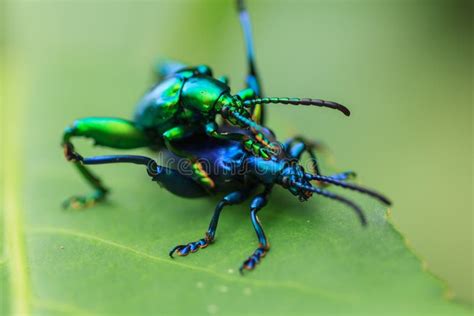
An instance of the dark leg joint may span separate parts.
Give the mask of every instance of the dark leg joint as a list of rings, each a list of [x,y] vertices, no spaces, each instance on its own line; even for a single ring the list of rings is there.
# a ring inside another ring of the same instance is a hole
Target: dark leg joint
[[[83,160],[83,157],[79,154],[75,152],[74,147],[71,142],[63,143],[64,155],[68,162],[69,161],[74,162],[78,162]]]

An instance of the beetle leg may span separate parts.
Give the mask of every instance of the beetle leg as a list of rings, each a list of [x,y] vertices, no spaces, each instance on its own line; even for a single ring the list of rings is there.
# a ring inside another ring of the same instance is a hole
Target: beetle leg
[[[259,74],[256,67],[255,59],[255,55],[253,43],[253,39],[251,27],[250,18],[245,6],[243,0],[237,0],[237,7],[239,15],[240,22],[243,32],[246,49],[248,66],[248,73],[246,77],[246,86],[251,89],[255,92],[256,96],[263,96],[262,88],[260,82]],[[264,124],[264,110],[262,104],[257,104],[251,108],[252,119],[259,124]]]
[[[266,237],[262,226],[257,216],[258,211],[262,209],[266,205],[268,201],[269,195],[272,189],[272,186],[267,186],[264,191],[264,192],[255,196],[251,203],[250,210],[251,220],[257,236],[259,242],[259,246],[254,252],[251,256],[246,259],[240,268],[240,272],[243,273],[243,270],[253,270],[270,249],[269,243]]]
[[[269,148],[271,148],[271,144],[270,143],[263,134],[263,133],[260,132],[260,128],[258,128],[250,126],[250,129],[257,140],[263,145]],[[238,92],[236,95],[240,97],[242,101],[249,100],[254,98],[258,96],[257,95],[255,91],[251,88],[247,88]],[[264,109],[254,108],[252,113],[253,113],[251,117],[253,121],[257,124],[262,124],[258,122],[260,122],[260,118],[255,117],[257,112],[262,110]]]
[[[225,196],[217,205],[213,215],[210,222],[208,230],[205,235],[205,237],[195,242],[191,242],[185,245],[178,245],[173,248],[169,253],[171,258],[175,252],[181,256],[185,256],[209,245],[214,242],[215,235],[220,214],[224,206],[231,205],[239,204],[247,198],[248,194],[247,192],[239,191],[235,191]]]
[[[163,133],[164,142],[168,150],[179,156],[187,159],[191,162],[191,166],[193,173],[194,179],[207,190],[211,191],[215,187],[215,183],[203,167],[196,157],[189,153],[180,149],[176,148],[173,144],[174,141],[177,141],[191,135],[196,129],[181,125],[170,129]]]
[[[251,119],[244,116],[242,111],[238,111],[240,115],[236,119],[238,120],[247,127],[249,127],[256,139],[263,145],[273,151],[275,150],[274,145],[276,144],[271,144],[261,131],[262,131],[263,127],[273,134],[275,134],[272,131],[265,127],[261,126],[261,123],[258,123],[259,119],[255,117],[255,113],[264,109],[259,110],[259,108],[254,108],[253,115],[252,113]],[[246,88],[238,92],[236,96],[239,96],[242,101],[250,100],[256,97],[256,94],[254,90],[250,88]]]
[[[216,139],[233,140],[238,141],[243,143],[245,149],[250,152],[257,157],[261,157],[265,159],[270,159],[271,155],[272,155],[271,151],[267,147],[269,146],[262,146],[261,141],[262,140],[254,139],[247,135],[239,133],[234,133],[222,132],[218,131],[218,127],[215,122],[211,122],[205,125],[205,130],[206,134],[211,137],[218,138]]]
[[[107,164],[116,163],[132,163],[146,166],[148,175],[152,178],[152,181],[158,182],[163,187],[169,191],[179,196],[192,198],[197,197],[201,197],[207,195],[206,191],[190,177],[176,170],[159,165],[152,159],[144,156],[132,155],[109,155],[105,156],[95,156],[86,158],[82,158],[82,164],[87,165]]]
[[[225,112],[226,119],[232,123],[232,124],[240,126],[244,128],[248,128],[252,133],[256,141],[272,152],[278,153],[281,146],[279,142],[270,142],[265,135],[264,132],[270,133],[274,135],[273,131],[256,123],[252,119],[248,117],[248,114],[245,109],[240,108],[236,108],[236,109]]]
[[[304,152],[306,152],[310,155],[313,171],[316,174],[321,174],[315,150],[324,150],[326,149],[323,144],[313,141],[311,141],[302,136],[295,136],[297,137],[291,138],[284,142],[283,146],[288,153],[289,153],[291,157],[299,160]]]
[[[296,136],[298,137],[291,138],[284,142],[283,146],[285,150],[289,153],[290,157],[300,160],[303,153],[307,151],[310,156],[311,162],[312,163],[313,173],[317,175],[321,175],[320,169],[316,155],[315,150],[324,148],[324,145],[316,142],[309,141],[301,136]],[[342,181],[349,180],[355,178],[356,174],[352,171],[347,171],[328,176],[331,178]],[[317,185],[320,187],[326,187],[330,184],[317,181]]]
[[[114,118],[84,118],[86,119],[77,120],[69,127],[65,129],[63,136],[62,145],[64,149],[64,153],[67,160],[72,162],[79,172],[94,189],[92,194],[85,196],[74,196],[65,201],[62,205],[66,208],[72,207],[77,209],[94,205],[97,202],[105,199],[108,191],[102,183],[100,179],[82,164],[83,157],[76,152],[70,140],[74,137],[79,137],[90,138],[94,140],[95,144],[108,147],[122,149],[130,149],[148,146],[150,141],[141,130],[134,125],[134,123],[126,120]]]

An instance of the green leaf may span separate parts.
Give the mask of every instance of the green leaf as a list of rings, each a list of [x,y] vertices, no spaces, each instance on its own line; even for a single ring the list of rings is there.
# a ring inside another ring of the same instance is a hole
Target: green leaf
[[[73,177],[66,169],[45,161],[26,168],[30,176],[22,180],[24,208],[7,209],[6,223],[10,224],[6,237],[12,251],[4,263],[13,274],[10,278],[11,293],[6,300],[12,307],[46,315],[65,314],[206,314],[210,313],[235,314],[251,313],[260,314],[365,314],[426,315],[438,313],[445,315],[469,314],[467,310],[444,299],[445,289],[441,282],[424,270],[421,263],[406,246],[403,238],[387,220],[384,208],[365,199],[361,200],[369,217],[369,227],[363,230],[350,211],[331,201],[323,200],[300,204],[283,191],[276,190],[269,206],[262,212],[261,220],[274,247],[254,272],[241,276],[237,272],[238,265],[255,249],[256,243],[245,206],[228,207],[223,214],[215,244],[185,258],[169,259],[166,251],[176,244],[201,238],[205,230],[215,201],[185,200],[175,197],[149,182],[141,169],[112,167],[101,170],[113,184],[114,192],[109,203],[81,212],[64,212],[58,207],[60,199],[79,189],[77,177]],[[10,207],[19,195],[5,196]],[[12,173],[7,172],[7,183],[14,180]]]
[[[407,247],[403,237],[396,231],[386,216],[387,210],[375,202],[359,196],[353,196],[365,207],[370,225],[364,230],[350,211],[335,202],[321,198],[301,204],[284,190],[276,190],[260,217],[273,246],[269,253],[255,271],[242,276],[236,270],[257,245],[251,227],[246,204],[227,208],[223,213],[215,244],[187,257],[169,258],[166,252],[176,244],[195,240],[203,236],[216,200],[186,200],[174,196],[150,182],[143,169],[135,166],[108,166],[96,168],[114,189],[110,201],[85,211],[62,211],[59,206],[63,197],[86,190],[72,168],[62,160],[60,149],[53,140],[49,150],[37,154],[27,146],[27,140],[42,143],[35,130],[50,136],[57,130],[56,124],[36,124],[25,126],[25,133],[7,133],[5,148],[5,198],[4,220],[7,255],[2,261],[3,306],[16,314],[27,312],[44,315],[79,314],[245,314],[330,314],[459,315],[468,314],[468,308],[448,301],[445,286],[423,268],[422,263]],[[41,121],[53,112],[7,106],[6,131],[13,130],[28,109]]]
[[[222,215],[215,244],[185,258],[170,259],[166,253],[178,243],[193,241],[203,236],[217,199],[186,200],[174,196],[150,182],[143,169],[136,166],[102,166],[95,168],[113,190],[108,202],[85,211],[62,211],[59,204],[65,197],[88,190],[72,167],[64,161],[59,143],[62,129],[75,118],[86,115],[126,116],[132,109],[119,105],[132,104],[145,81],[131,63],[118,70],[120,59],[94,50],[104,44],[103,39],[73,28],[89,46],[85,49],[76,42],[67,47],[67,38],[57,26],[75,22],[83,26],[83,13],[103,15],[110,9],[108,5],[74,15],[58,15],[52,5],[48,10],[30,5],[11,8],[8,60],[5,71],[9,79],[2,95],[2,203],[0,224],[3,228],[0,265],[1,315],[33,314],[44,315],[185,314],[198,315],[219,314],[404,315],[469,315],[469,309],[448,300],[449,293],[444,284],[426,270],[423,264],[408,248],[404,239],[391,225],[386,209],[373,201],[347,192],[363,206],[369,219],[369,226],[363,230],[350,210],[333,201],[320,198],[301,204],[283,190],[275,190],[268,206],[261,213],[260,218],[272,245],[272,249],[255,271],[240,277],[237,269],[256,247],[256,239],[250,223],[247,204],[225,208]],[[154,11],[144,8],[140,16],[150,15],[143,23],[158,15],[165,21],[170,10]],[[79,150],[86,155],[105,152],[82,142]],[[121,73],[111,85],[104,73],[112,74]],[[50,36],[36,37],[36,31],[44,27]],[[37,9],[50,15],[31,15]],[[136,26],[132,22],[128,27],[146,28],[144,24]],[[121,44],[123,34],[115,34]],[[93,51],[89,59],[87,48]]]

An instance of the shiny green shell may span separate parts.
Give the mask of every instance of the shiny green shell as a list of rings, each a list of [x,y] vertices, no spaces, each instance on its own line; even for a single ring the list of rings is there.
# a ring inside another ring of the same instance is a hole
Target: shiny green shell
[[[155,129],[158,133],[162,133],[169,129],[179,125],[202,125],[214,120],[215,113],[214,106],[216,102],[222,94],[230,91],[230,88],[222,82],[202,72],[201,67],[183,70],[167,78],[153,87],[139,102],[135,112],[134,119],[137,124],[148,129]]]

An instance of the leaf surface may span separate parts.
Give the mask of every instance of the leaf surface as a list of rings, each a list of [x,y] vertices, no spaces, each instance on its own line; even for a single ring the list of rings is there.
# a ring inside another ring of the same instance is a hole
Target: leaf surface
[[[2,284],[11,283],[2,297],[6,308],[21,308],[45,315],[68,314],[186,314],[244,314],[360,314],[431,315],[435,314],[456,315],[468,314],[468,310],[443,298],[446,290],[441,282],[424,270],[420,261],[408,248],[403,238],[392,226],[386,215],[387,210],[374,201],[350,193],[364,208],[369,220],[369,227],[362,228],[350,210],[335,202],[320,198],[301,204],[286,192],[278,188],[260,217],[273,247],[256,270],[243,276],[237,272],[240,264],[256,248],[256,239],[250,223],[247,203],[226,208],[222,215],[215,244],[187,257],[168,258],[167,251],[177,244],[196,240],[203,236],[217,200],[185,200],[172,195],[150,181],[142,168],[135,166],[102,166],[95,169],[109,182],[113,192],[108,202],[84,211],[62,211],[59,202],[67,196],[87,190],[72,168],[62,158],[56,142],[50,151],[43,151],[33,159],[17,157],[16,162],[9,164],[5,179],[6,184],[13,183],[16,191],[6,190],[6,206],[15,208],[6,210],[4,225],[9,224],[6,234],[9,256],[1,261]],[[7,142],[6,152],[16,152],[7,144],[22,143],[34,139],[33,144],[42,143],[35,130],[53,134],[55,124],[39,125],[28,125],[29,137],[8,134],[17,141]],[[15,264],[7,269],[15,274],[7,277],[4,267]],[[34,110],[39,116],[52,113]],[[17,111],[11,110],[8,114],[15,118]],[[15,158],[7,154],[7,161],[13,162]],[[30,147],[27,152],[33,155]]]
[[[90,45],[91,55],[79,49],[81,44],[73,43],[71,47],[53,38],[64,36],[54,26],[67,24],[68,19],[52,22],[45,17],[30,17],[31,9],[11,7],[12,21],[9,39],[11,46],[6,71],[9,75],[2,121],[3,203],[1,223],[5,232],[2,247],[4,255],[0,261],[1,314],[12,314],[26,312],[41,315],[186,314],[196,315],[219,314],[235,314],[388,315],[469,315],[469,309],[446,300],[445,285],[424,269],[419,259],[410,251],[401,235],[394,229],[386,215],[388,210],[371,200],[350,193],[364,208],[369,220],[369,227],[363,230],[349,209],[335,202],[320,198],[301,204],[285,191],[277,189],[260,217],[273,248],[255,271],[242,276],[238,272],[239,265],[253,252],[257,244],[248,213],[248,203],[226,208],[222,215],[215,244],[185,258],[170,259],[167,254],[173,246],[203,237],[217,200],[186,200],[173,196],[151,182],[142,168],[135,166],[102,166],[95,168],[113,191],[108,202],[85,211],[62,211],[59,203],[68,196],[88,190],[70,165],[64,161],[59,144],[62,129],[75,118],[87,115],[127,116],[131,109],[116,104],[132,104],[143,85],[143,78],[136,75],[132,64],[116,70],[121,61],[94,51],[98,46]],[[79,147],[84,155],[113,152],[91,147],[82,141]],[[36,37],[40,20],[51,37]],[[102,76],[94,71],[96,65],[111,76]],[[44,10],[57,20],[57,14]]]

